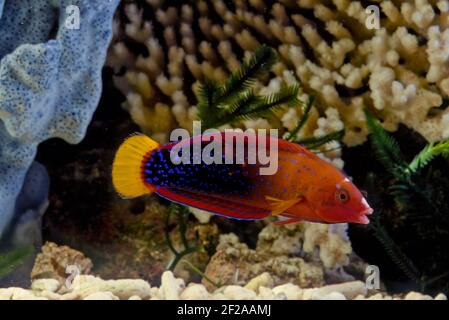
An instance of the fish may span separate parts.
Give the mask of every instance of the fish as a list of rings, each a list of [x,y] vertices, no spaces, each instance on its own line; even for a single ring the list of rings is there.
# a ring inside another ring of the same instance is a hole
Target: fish
[[[134,198],[154,193],[175,203],[200,209],[229,218],[244,220],[260,220],[271,216],[278,220],[273,223],[282,225],[304,221],[329,224],[338,223],[348,223],[369,224],[368,216],[374,212],[362,193],[342,171],[299,144],[266,135],[253,139],[243,132],[219,132],[187,138],[161,145],[144,134],[135,134],[127,138],[118,148],[112,166],[112,182],[118,194],[124,198]],[[261,174],[261,169],[266,168],[267,164],[250,156],[257,151],[276,156],[277,170],[272,174]],[[200,146],[203,151],[208,148],[218,161],[213,162],[197,161],[198,152],[186,152],[184,162],[180,162],[179,150],[192,150],[194,145]],[[243,142],[248,153],[244,154],[238,152],[236,141]],[[213,149],[209,143],[226,142]],[[275,153],[271,154],[271,146],[276,146]]]

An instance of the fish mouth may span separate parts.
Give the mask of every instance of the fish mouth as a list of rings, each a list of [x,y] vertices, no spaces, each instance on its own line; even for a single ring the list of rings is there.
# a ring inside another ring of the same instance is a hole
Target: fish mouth
[[[370,221],[369,220],[367,216],[365,215],[361,215],[357,217],[357,219],[356,223],[363,224],[369,224]]]
[[[370,207],[367,208],[360,213],[362,215],[370,215],[375,211]]]
[[[374,210],[370,207],[369,207],[361,211],[357,217],[357,221],[355,222],[362,224],[369,224],[370,221],[369,220],[367,216],[372,214]]]

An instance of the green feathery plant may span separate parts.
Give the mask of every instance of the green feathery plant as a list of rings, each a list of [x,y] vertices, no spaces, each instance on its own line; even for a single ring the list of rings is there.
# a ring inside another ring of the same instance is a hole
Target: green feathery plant
[[[390,190],[396,197],[397,203],[405,203],[409,201],[412,194],[417,193],[426,198],[425,190],[417,189],[413,177],[417,175],[437,156],[449,157],[449,140],[436,143],[431,143],[425,146],[422,151],[418,153],[410,163],[406,162],[396,140],[391,137],[369,111],[365,109],[366,120],[368,128],[371,134],[370,139],[377,157],[387,171],[395,177],[396,181],[390,186]]]
[[[187,207],[175,204],[171,204],[166,213],[165,228],[164,233],[166,242],[169,248],[174,255],[173,259],[170,262],[167,267],[168,270],[174,270],[176,266],[181,260],[185,256],[189,254],[197,252],[201,252],[203,249],[202,247],[194,245],[190,245],[187,239],[187,235],[188,217],[191,214]],[[171,216],[176,216],[177,220],[180,239],[183,247],[180,251],[176,249],[172,241],[168,227],[170,223]]]
[[[402,153],[396,141],[386,132],[377,119],[373,117],[369,111],[365,108],[365,113],[367,126],[371,134],[370,138],[373,145],[375,154],[377,158],[388,171],[394,176],[401,179],[403,176],[403,172],[406,167],[406,163],[403,159]]]
[[[418,153],[410,164],[405,168],[404,173],[407,175],[417,174],[433,160],[436,156],[440,155],[445,157],[449,157],[449,140],[444,141],[437,143],[431,143],[426,146],[422,151]]]
[[[373,150],[378,160],[391,176],[383,175],[380,181],[376,181],[377,188],[373,188],[382,194],[382,199],[375,208],[377,212],[373,217],[369,226],[391,259],[406,276],[420,285],[422,290],[426,290],[430,286],[435,286],[436,282],[449,278],[447,270],[449,263],[448,245],[449,241],[449,207],[448,203],[449,195],[448,188],[449,182],[440,170],[431,166],[432,161],[438,157],[449,158],[449,140],[427,144],[409,163],[404,157],[396,140],[386,132],[380,123],[369,111],[365,110],[367,126],[370,132],[370,139]],[[396,206],[389,206],[389,198],[393,199]],[[426,246],[433,247],[421,251],[417,248]],[[432,256],[428,256],[428,249],[435,250]],[[394,238],[401,238],[400,242]]]
[[[204,279],[212,284],[217,288],[221,286],[220,283],[216,283],[208,277],[196,266],[184,259],[188,255],[195,253],[200,253],[206,251],[204,247],[199,245],[189,243],[187,235],[188,220],[190,213],[189,209],[187,207],[172,203],[166,212],[166,216],[164,232],[165,240],[169,249],[174,255],[172,259],[168,264],[167,269],[173,271],[180,262],[184,263],[188,267]],[[171,237],[169,229],[170,220],[173,215],[177,218],[179,235],[181,242],[182,249],[180,250],[176,249]],[[198,242],[198,238],[195,238],[196,242]]]
[[[1,279],[9,274],[22,264],[27,257],[31,255],[32,251],[33,251],[31,247],[24,247],[20,248],[4,253],[0,253],[0,279]]]
[[[198,115],[202,122],[203,128],[207,129],[242,120],[266,116],[270,116],[274,111],[285,106],[297,106],[300,102],[297,97],[299,85],[288,86],[281,88],[279,92],[267,96],[263,96],[255,94],[252,87],[258,79],[268,74],[277,60],[277,55],[274,49],[262,44],[255,52],[252,58],[247,62],[243,63],[239,70],[230,75],[229,79],[223,84],[219,84],[209,80],[204,81],[197,92],[198,106]]]
[[[397,141],[392,138],[383,128],[377,119],[376,120],[369,111],[365,109],[366,120],[368,128],[371,134],[370,138],[379,161],[383,164],[386,169],[397,178],[401,180],[407,180],[412,174],[417,174],[431,162],[436,157],[440,155],[445,157],[449,157],[449,140],[436,143],[430,143],[423,148],[423,150],[418,153],[410,163],[406,162],[398,145]]]

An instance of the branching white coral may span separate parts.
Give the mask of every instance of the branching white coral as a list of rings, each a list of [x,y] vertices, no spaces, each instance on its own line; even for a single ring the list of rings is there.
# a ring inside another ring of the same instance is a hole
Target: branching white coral
[[[348,146],[364,142],[367,134],[363,112],[364,107],[375,109],[388,130],[395,130],[400,122],[415,130],[431,141],[449,137],[447,126],[449,111],[439,108],[449,96],[449,30],[449,1],[400,0],[378,1],[382,16],[379,30],[369,30],[365,24],[368,15],[361,1],[335,0],[287,0],[272,2],[261,0],[238,0],[231,4],[222,0],[200,1],[168,5],[153,0],[144,5],[124,4],[124,14],[128,19],[116,20],[116,35],[109,59],[117,71],[125,66],[126,74],[116,79],[119,87],[128,97],[127,104],[136,119],[143,119],[136,110],[140,108],[152,110],[152,119],[138,122],[144,129],[153,133],[166,129],[156,123],[168,119],[164,109],[156,110],[157,101],[171,107],[170,125],[189,128],[196,112],[194,90],[198,83],[205,78],[221,81],[238,68],[243,58],[247,57],[261,44],[269,44],[277,50],[281,59],[274,67],[275,82],[256,85],[262,92],[271,86],[296,81],[303,85],[302,97],[315,93],[317,98],[310,124],[298,136],[305,137],[320,135],[324,127],[340,127],[341,120],[347,130],[343,140]],[[240,123],[241,127],[271,127],[291,131],[301,114],[301,108],[283,110],[273,118]],[[338,114],[330,117],[326,112],[329,108]],[[142,97],[137,105],[132,92]],[[129,44],[140,44],[141,50]]]

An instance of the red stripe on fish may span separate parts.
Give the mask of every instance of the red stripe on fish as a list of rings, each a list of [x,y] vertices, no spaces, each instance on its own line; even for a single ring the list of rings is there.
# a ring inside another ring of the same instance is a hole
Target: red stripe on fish
[[[211,195],[198,194],[189,191],[171,188],[160,188],[155,192],[158,194],[169,200],[207,211],[232,218],[246,220],[253,220],[264,219],[270,214],[270,210],[265,209],[234,202],[217,196]]]

